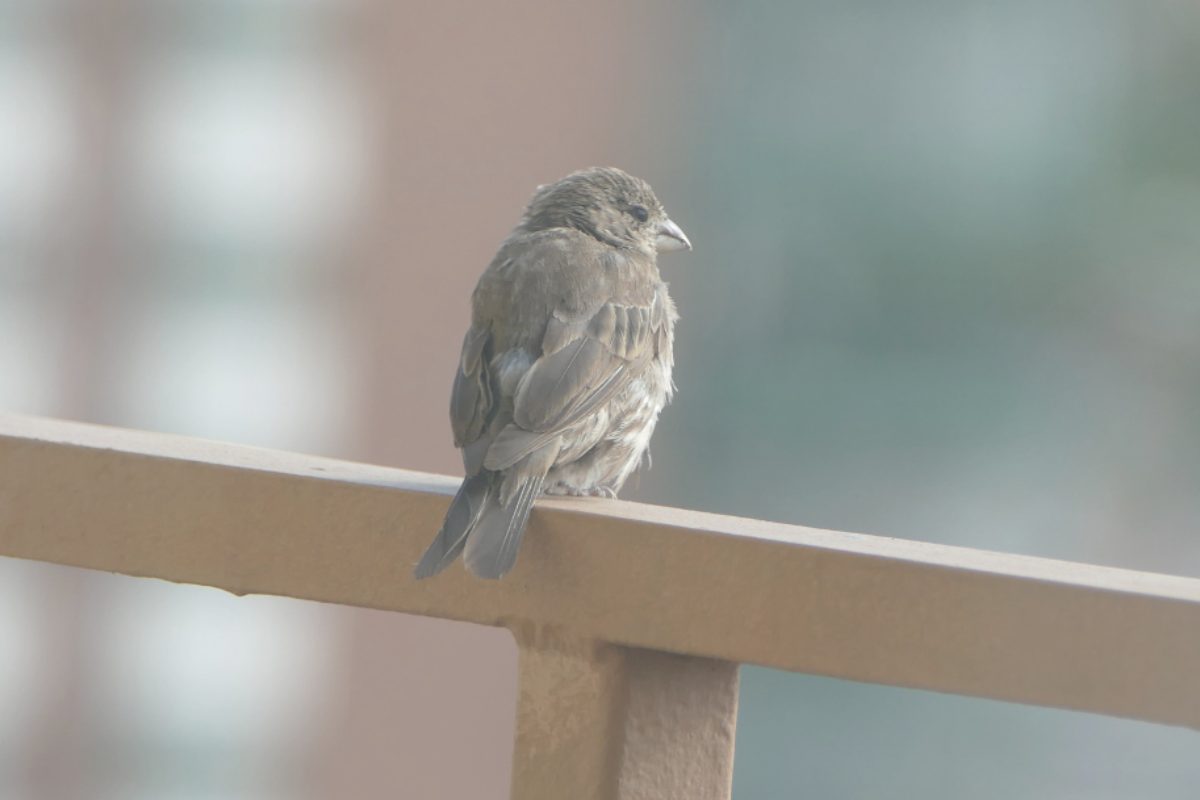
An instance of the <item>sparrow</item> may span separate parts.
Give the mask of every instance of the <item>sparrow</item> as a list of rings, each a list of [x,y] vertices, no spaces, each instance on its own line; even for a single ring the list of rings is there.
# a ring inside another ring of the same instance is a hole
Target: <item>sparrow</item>
[[[418,579],[438,574],[462,553],[466,568],[480,578],[499,579],[514,565],[534,499],[541,494],[614,497],[645,455],[660,412],[673,395],[673,331],[678,315],[657,267],[657,252],[692,248],[686,234],[670,219],[648,183],[614,167],[597,167],[578,171],[536,190],[521,219],[483,273],[473,293],[471,324],[464,339],[449,403],[454,443],[461,450],[466,475],[436,536],[413,571]]]

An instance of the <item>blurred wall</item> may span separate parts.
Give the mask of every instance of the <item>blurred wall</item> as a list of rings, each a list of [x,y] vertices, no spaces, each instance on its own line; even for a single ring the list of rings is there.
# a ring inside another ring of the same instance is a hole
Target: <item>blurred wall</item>
[[[644,79],[643,28],[625,25],[618,6],[357,2],[67,0],[0,4],[0,208],[0,403],[4,409],[191,434],[446,472],[461,469],[446,427],[447,392],[476,278],[535,186],[590,163],[635,163],[622,143],[637,140],[639,94],[665,85]],[[237,601],[212,592],[7,562],[0,636],[0,718],[0,797],[507,797],[515,700],[515,648],[506,632],[259,598]],[[641,25],[654,28],[656,16],[641,10]]]
[[[679,401],[662,416],[653,469],[625,493],[634,498],[780,520],[1186,574],[1199,574],[1200,396],[1200,150],[1200,14],[1183,4],[874,2],[392,4],[382,0],[0,0],[0,409],[191,434],[450,473],[460,469],[446,429],[446,397],[473,283],[535,185],[587,164],[616,163],[649,179],[698,249],[663,264],[683,314],[677,346]],[[506,633],[397,615],[254,598],[8,561],[0,563],[0,798],[507,797],[516,652]],[[1194,797],[1200,784],[1195,735],[1149,725],[746,669],[734,790],[738,797]]]

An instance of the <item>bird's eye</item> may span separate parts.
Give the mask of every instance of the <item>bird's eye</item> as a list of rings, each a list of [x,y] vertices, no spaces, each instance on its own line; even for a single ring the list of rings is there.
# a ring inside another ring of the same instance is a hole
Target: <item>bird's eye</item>
[[[646,207],[639,205],[634,205],[630,207],[629,212],[637,221],[643,223],[647,221],[649,217],[649,212]]]

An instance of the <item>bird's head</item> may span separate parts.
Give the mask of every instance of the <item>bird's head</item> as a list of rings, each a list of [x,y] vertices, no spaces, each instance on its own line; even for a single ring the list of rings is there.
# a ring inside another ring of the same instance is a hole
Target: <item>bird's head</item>
[[[691,249],[692,245],[679,226],[670,219],[648,183],[619,169],[611,167],[594,167],[573,173],[553,183],[539,187],[526,210],[522,225],[525,230],[534,231],[562,227],[574,228],[617,248],[639,250],[647,254],[671,250]]]

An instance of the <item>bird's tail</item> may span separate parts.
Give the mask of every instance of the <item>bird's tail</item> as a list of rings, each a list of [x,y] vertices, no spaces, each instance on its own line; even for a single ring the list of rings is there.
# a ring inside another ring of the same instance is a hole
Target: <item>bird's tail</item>
[[[533,502],[541,490],[545,476],[537,475],[523,479],[506,503],[502,503],[500,488],[503,476],[489,471],[482,471],[476,475],[466,478],[452,502],[440,530],[414,569],[414,576],[419,579],[433,576],[448,567],[465,548],[464,562],[469,571],[481,578],[498,579],[508,572],[514,564]]]
[[[452,563],[465,546],[468,536],[489,506],[497,506],[491,472],[481,471],[476,474],[465,478],[447,512],[440,530],[414,569],[414,576],[419,580],[439,573]]]
[[[515,561],[525,530],[533,501],[540,493],[544,480],[544,473],[530,476],[523,479],[504,504],[495,492],[489,495],[488,502],[477,520],[465,545],[464,562],[468,570],[480,578],[499,579],[511,569]]]
[[[541,492],[547,472],[559,451],[559,438],[527,456],[505,472],[482,470],[466,478],[451,504],[440,531],[414,570],[417,579],[431,576],[443,570],[464,550],[464,563],[469,571],[481,578],[498,579],[508,572],[515,562],[534,500]]]

